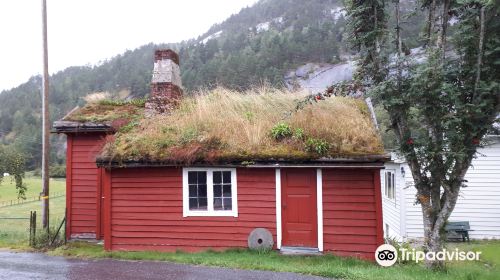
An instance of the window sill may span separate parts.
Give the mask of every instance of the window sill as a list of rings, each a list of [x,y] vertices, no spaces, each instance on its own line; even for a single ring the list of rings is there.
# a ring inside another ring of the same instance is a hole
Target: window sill
[[[394,203],[395,205],[396,201],[393,197],[392,199],[384,196],[383,199],[388,202]]]
[[[238,217],[238,213],[235,211],[190,211],[183,213],[183,217]]]

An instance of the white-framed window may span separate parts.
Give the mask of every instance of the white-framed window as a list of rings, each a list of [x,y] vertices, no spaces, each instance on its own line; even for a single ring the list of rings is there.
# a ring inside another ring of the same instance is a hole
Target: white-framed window
[[[392,171],[385,171],[385,194],[386,198],[390,199],[394,199],[395,197],[395,171],[391,170]]]
[[[237,191],[236,168],[183,168],[183,217],[194,216],[238,216],[237,199]]]

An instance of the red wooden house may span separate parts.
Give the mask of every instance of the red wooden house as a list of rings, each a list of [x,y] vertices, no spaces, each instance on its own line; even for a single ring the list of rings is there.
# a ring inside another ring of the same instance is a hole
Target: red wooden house
[[[151,96],[145,104],[129,102],[104,102],[88,105],[69,114],[65,119],[54,124],[54,131],[67,134],[67,237],[71,239],[82,238],[103,239],[106,250],[125,250],[194,251],[248,246],[248,236],[255,228],[264,228],[272,234],[275,249],[303,247],[322,252],[373,259],[376,248],[383,243],[382,212],[379,171],[387,157],[380,152],[381,148],[375,151],[365,147],[355,148],[353,154],[342,153],[343,145],[352,145],[343,139],[342,144],[327,142],[329,151],[315,151],[306,146],[317,140],[302,140],[304,136],[284,135],[257,147],[231,154],[231,145],[201,134],[190,140],[184,140],[186,133],[168,125],[179,125],[193,115],[176,113],[183,101],[177,55],[169,50],[156,51]],[[329,127],[309,128],[306,121],[305,133],[315,133]],[[363,123],[372,123],[369,115],[361,113]],[[377,132],[371,127],[362,131],[371,135]],[[315,116],[312,109],[300,117]],[[226,129],[231,131],[231,120],[220,119],[227,122]],[[212,106],[227,106],[217,102]],[[245,111],[245,118],[252,114]],[[154,151],[148,153],[148,146]],[[157,133],[150,137],[147,133]]]

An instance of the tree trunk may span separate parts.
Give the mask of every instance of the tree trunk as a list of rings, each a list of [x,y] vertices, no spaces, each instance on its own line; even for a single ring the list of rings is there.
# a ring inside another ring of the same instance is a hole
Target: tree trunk
[[[459,186],[456,186],[456,191],[452,192],[445,191],[442,196],[444,202],[439,209],[437,214],[435,212],[437,208],[433,204],[439,199],[431,199],[426,196],[420,196],[419,199],[421,205],[423,217],[424,233],[424,246],[426,251],[431,252],[437,252],[442,250],[444,246],[444,241],[446,237],[442,235],[443,229],[457,202],[459,190]],[[432,261],[426,261],[426,265],[431,268],[439,269],[444,267],[444,262],[436,260]]]

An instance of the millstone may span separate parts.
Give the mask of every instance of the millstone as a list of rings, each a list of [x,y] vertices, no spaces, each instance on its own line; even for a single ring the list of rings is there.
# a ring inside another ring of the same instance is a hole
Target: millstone
[[[270,231],[264,228],[256,228],[249,234],[248,239],[248,247],[251,249],[255,249],[259,250],[264,249],[272,249],[272,248],[274,244],[273,237]]]

